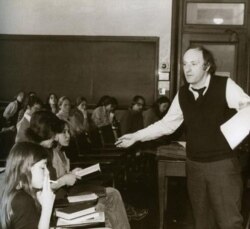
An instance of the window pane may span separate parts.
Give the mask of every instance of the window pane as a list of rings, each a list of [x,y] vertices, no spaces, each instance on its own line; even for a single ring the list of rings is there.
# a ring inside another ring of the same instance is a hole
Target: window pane
[[[244,23],[244,11],[245,5],[242,3],[233,3],[235,4],[227,3],[188,3],[187,6],[186,23],[189,24],[197,24],[218,25],[243,25]]]

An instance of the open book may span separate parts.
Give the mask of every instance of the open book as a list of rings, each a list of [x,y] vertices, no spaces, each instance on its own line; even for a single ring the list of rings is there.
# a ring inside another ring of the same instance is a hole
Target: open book
[[[232,149],[236,148],[247,136],[249,134],[250,128],[250,106],[239,111],[230,119],[220,127],[221,130],[224,136]]]
[[[84,176],[88,175],[92,173],[101,172],[100,165],[98,162],[97,164],[90,166],[86,168],[80,170],[76,172],[76,175],[79,176],[83,177]]]

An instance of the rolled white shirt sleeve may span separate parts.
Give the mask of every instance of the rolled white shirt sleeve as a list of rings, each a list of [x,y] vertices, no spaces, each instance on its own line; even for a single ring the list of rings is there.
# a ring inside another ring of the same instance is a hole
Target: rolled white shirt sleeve
[[[244,92],[242,88],[235,83],[232,79],[228,78],[227,82],[226,91],[226,98],[229,108],[232,108],[237,110],[238,111],[250,105],[250,97]]]
[[[16,101],[12,101],[14,102],[9,103],[5,110],[3,114],[3,117],[7,119],[11,118],[17,111],[18,106]]]
[[[164,135],[168,135],[173,133],[181,124],[183,121],[183,115],[179,102],[179,98],[178,94],[177,94],[174,99],[167,114],[160,120],[149,126],[148,127],[138,131],[134,134],[137,140],[142,142],[156,139]]]

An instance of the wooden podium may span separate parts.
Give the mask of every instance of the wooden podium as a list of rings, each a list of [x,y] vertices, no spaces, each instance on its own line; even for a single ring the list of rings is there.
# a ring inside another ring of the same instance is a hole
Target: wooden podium
[[[186,153],[185,148],[177,143],[171,143],[171,144],[158,147],[157,152],[158,177],[159,211],[159,219],[160,217],[159,228],[161,229],[166,229],[166,225],[165,228],[164,227],[164,221],[165,223],[164,214],[165,213],[167,206],[167,201],[168,181],[168,177],[185,177],[186,175]]]

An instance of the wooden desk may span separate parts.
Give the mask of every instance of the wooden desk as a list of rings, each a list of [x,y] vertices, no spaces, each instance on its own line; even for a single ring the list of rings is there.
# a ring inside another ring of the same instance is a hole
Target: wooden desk
[[[176,146],[171,144],[168,146],[164,146],[164,148],[158,148],[157,153],[158,178],[159,210],[159,215],[160,221],[159,228],[162,229],[164,228],[164,220],[165,222],[164,216],[167,206],[167,199],[168,181],[168,177],[172,176],[175,177],[185,177],[186,175],[186,163],[185,158],[182,157],[181,159],[174,158],[170,157],[175,151],[178,153],[185,154],[185,149],[179,146]],[[165,228],[166,229],[166,225]]]

